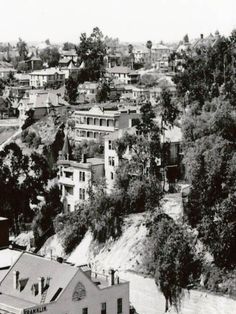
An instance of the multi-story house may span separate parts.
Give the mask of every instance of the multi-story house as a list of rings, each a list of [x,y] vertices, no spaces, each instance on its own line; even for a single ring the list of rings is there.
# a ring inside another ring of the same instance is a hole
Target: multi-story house
[[[24,95],[14,106],[17,110],[18,108],[19,116],[19,122],[20,126],[22,126],[28,116],[27,117],[27,113],[31,108],[34,112],[34,119],[37,120],[41,119],[44,116],[48,114],[53,111],[57,111],[66,106],[69,105],[60,95],[43,90],[37,90],[39,91],[32,90],[28,90]]]
[[[99,84],[100,83],[94,82],[84,82],[83,84],[79,84],[78,87],[78,98],[79,102],[83,103],[88,102],[95,102],[96,100],[96,95],[98,90]]]
[[[84,156],[81,162],[69,160],[62,159],[58,160],[58,166],[59,170],[58,175],[59,176],[58,181],[61,191],[62,195],[61,199],[64,205],[64,210],[68,212],[76,210],[76,205],[80,204],[89,199],[89,191],[92,187],[94,182],[105,176],[104,175],[104,159],[100,158],[91,158],[85,159]]]
[[[89,192],[93,187],[95,182],[97,182],[100,178],[104,177],[104,159],[100,158],[86,158],[86,155],[82,155],[82,159],[81,162],[78,162],[71,160],[71,154],[70,145],[66,132],[65,136],[63,148],[59,154],[58,167],[58,183],[62,193],[61,200],[63,204],[65,212],[70,212],[75,210],[76,206],[88,200],[89,196]]]
[[[47,259],[41,256],[25,252],[24,251],[13,264],[6,275],[1,282],[0,291],[0,313],[25,314],[33,314],[37,313],[58,314],[91,314],[129,314],[129,283],[120,279],[115,271],[112,269],[106,274],[99,274],[94,272],[86,265],[76,266],[68,263],[64,263],[62,259]]]
[[[139,114],[136,109],[132,110],[128,109],[118,110],[108,110],[104,108],[99,107],[98,105],[94,105],[91,109],[86,111],[82,110],[76,110],[74,114],[75,120],[75,141],[79,142],[83,140],[100,140],[105,135],[113,132],[119,129],[130,127],[134,126],[134,121],[139,118]]]
[[[29,71],[33,71],[40,70],[43,68],[43,61],[41,60],[42,59],[36,56],[33,56],[30,60],[26,61],[27,66],[28,64]]]
[[[128,67],[122,66],[114,66],[116,67],[108,68],[106,69],[108,76],[109,74],[111,78],[115,79],[121,83],[125,84],[129,84],[131,80],[129,74],[131,71],[132,70]]]
[[[30,86],[34,88],[43,88],[48,85],[55,85],[53,84],[63,85],[65,81],[65,73],[60,70],[57,68],[47,68],[49,69],[45,69],[36,71],[30,73]]]
[[[76,62],[75,62],[71,59],[69,59],[69,60],[65,58],[66,59],[61,59],[59,62],[59,67],[61,71],[65,74],[65,79],[68,79],[70,75],[72,78],[77,79],[78,74],[79,70],[79,67],[76,66]]]
[[[62,50],[60,54],[61,55],[61,59],[74,60],[72,61],[77,62],[78,56],[75,49],[70,49],[72,50]]]

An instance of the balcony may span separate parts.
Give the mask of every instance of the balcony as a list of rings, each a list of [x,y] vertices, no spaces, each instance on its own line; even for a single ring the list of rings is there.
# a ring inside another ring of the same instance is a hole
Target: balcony
[[[61,176],[59,179],[59,184],[71,186],[74,186],[75,185],[72,178],[68,178],[68,177]]]

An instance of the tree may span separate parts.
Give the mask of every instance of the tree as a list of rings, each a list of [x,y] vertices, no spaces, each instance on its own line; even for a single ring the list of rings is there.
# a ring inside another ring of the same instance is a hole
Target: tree
[[[50,45],[50,40],[48,39],[45,40],[46,45],[50,46],[51,44]]]
[[[230,104],[234,105],[236,98],[236,85],[234,71],[234,34],[229,37],[227,38],[221,36],[213,47],[204,47],[198,51],[196,51],[190,55],[184,54],[183,57],[183,66],[184,70],[175,74],[174,81],[177,86],[178,95],[182,98],[186,95],[187,91],[189,94],[190,103],[197,101],[201,108],[205,101],[209,101],[221,91],[225,98],[230,100]]]
[[[34,117],[34,111],[35,110],[31,109],[27,111],[26,114],[28,116],[25,121],[22,127],[22,130],[24,130],[30,126],[35,122]]]
[[[147,87],[152,87],[156,85],[157,85],[157,78],[152,74],[147,74],[149,73],[142,75],[141,77],[140,84],[145,85]]]
[[[109,83],[106,83],[108,82],[104,80],[100,82],[97,92],[96,96],[96,100],[98,103],[105,102],[109,99],[110,91],[110,87]]]
[[[20,37],[17,43],[17,48],[19,53],[20,59],[20,61],[23,61],[27,59],[28,52],[28,48],[26,43],[27,42],[23,41]]]
[[[189,43],[189,39],[188,34],[186,34],[183,39],[184,43]]]
[[[24,221],[30,221],[34,214],[30,208],[30,202],[36,202],[36,196],[44,193],[49,176],[47,162],[43,157],[35,153],[34,153],[29,156],[24,155],[19,147],[14,142],[4,147],[4,150],[0,152],[0,187],[2,192],[0,196],[1,207],[0,214],[1,215],[9,218],[11,230],[17,234],[19,230],[19,217],[22,216]]]
[[[63,45],[63,49],[64,51],[68,51],[76,48],[76,45],[70,42],[65,42]]]
[[[93,234],[94,239],[98,240],[98,242],[104,242],[110,238],[116,239],[118,237],[122,234],[122,229],[124,210],[123,195],[117,191],[117,193],[109,195],[106,192],[106,188],[104,182],[98,182],[97,187],[95,192],[90,191],[90,196],[89,201],[86,205],[86,211],[89,222],[89,225]]]
[[[236,231],[236,227],[234,219],[235,213],[234,201],[235,186],[235,161],[236,147],[235,142],[236,126],[236,122],[233,108],[228,101],[224,101],[217,99],[205,104],[197,115],[189,112],[190,118],[187,116],[184,122],[184,135],[185,139],[184,152],[185,157],[184,160],[187,175],[191,184],[191,188],[187,203],[185,207],[186,216],[191,226],[196,227],[199,232],[199,236],[213,255],[217,266],[230,268],[236,264],[236,260],[234,256],[235,247],[234,242]]]
[[[178,117],[179,111],[177,107],[177,102],[174,101],[170,92],[167,88],[163,88],[161,94],[160,111],[161,109],[161,129],[163,129],[165,125],[166,126],[172,126],[173,128],[174,123]]]
[[[69,102],[70,103],[75,103],[78,95],[78,89],[77,91],[78,85],[78,81],[76,80],[71,76],[69,76],[65,83],[66,92],[65,94],[66,98]]]
[[[39,55],[43,62],[48,64],[49,67],[54,67],[58,66],[60,58],[60,54],[58,50],[58,48],[54,47],[47,47],[41,51]]]
[[[133,46],[134,45],[130,44],[128,46],[128,51],[131,65],[131,69],[133,69],[134,65],[134,57],[133,50]]]
[[[82,33],[80,37],[80,43],[77,49],[78,58],[81,63],[84,66],[80,73],[81,79],[82,84],[83,80],[96,81],[103,76],[104,72],[104,58],[106,54],[106,46],[103,37],[102,33],[98,27],[94,27],[93,31],[89,37],[87,37],[86,33]]]
[[[159,162],[159,157],[161,156],[160,131],[154,120],[155,115],[149,102],[142,104],[140,111],[141,113],[141,119],[137,121],[136,127],[138,134],[134,133],[125,133],[123,137],[115,141],[115,149],[120,160],[122,160],[116,172],[116,188],[122,191],[129,207],[129,212],[138,212],[148,210],[152,210],[159,205],[161,197]],[[130,157],[129,160],[125,160],[125,154],[128,149]],[[153,194],[149,194],[151,190]]]
[[[155,280],[166,300],[165,311],[166,313],[168,311],[169,307],[173,305],[178,311],[180,309],[182,293],[182,289],[187,288],[189,284],[193,284],[193,280],[199,278],[201,262],[196,257],[196,252],[194,251],[194,247],[191,243],[191,240],[187,233],[168,216],[164,214],[157,214],[154,218],[150,226],[151,234],[151,240],[154,244],[154,258],[156,262]]]
[[[150,64],[152,64],[152,41],[150,40],[148,40],[146,44],[146,46],[149,50],[149,52]]]

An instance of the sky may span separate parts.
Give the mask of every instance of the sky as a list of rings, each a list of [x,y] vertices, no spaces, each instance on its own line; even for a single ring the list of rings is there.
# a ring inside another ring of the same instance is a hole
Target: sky
[[[145,42],[149,39],[156,43],[162,40],[165,42],[180,41],[187,32],[190,38],[197,38],[202,32],[205,36],[218,30],[221,34],[228,35],[236,26],[236,0],[0,0],[0,8],[1,12],[0,25],[0,42],[11,41],[16,41],[20,37],[26,41],[43,41],[48,38],[53,42],[60,42],[71,41],[78,44],[81,32],[91,33],[93,27],[97,26],[102,30],[103,34],[113,37],[118,37],[120,41],[129,42]]]

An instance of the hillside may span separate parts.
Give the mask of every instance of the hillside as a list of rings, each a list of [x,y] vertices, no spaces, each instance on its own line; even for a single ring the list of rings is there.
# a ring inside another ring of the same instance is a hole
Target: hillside
[[[121,237],[115,241],[111,240],[104,244],[98,245],[97,242],[93,241],[91,233],[87,232],[84,238],[70,256],[66,256],[60,242],[60,238],[56,235],[49,238],[41,249],[39,253],[45,255],[61,256],[66,257],[69,262],[79,265],[89,263],[98,271],[107,270],[112,267],[121,270],[143,271],[142,264],[142,254],[145,244],[147,231],[144,224],[145,216],[144,214],[139,214],[135,215],[131,215],[125,220],[124,231]]]
[[[61,124],[60,119],[55,123],[55,121],[53,117],[52,116],[48,116],[43,118],[26,129],[30,133],[35,133],[39,138],[40,136],[42,145],[40,145],[37,149],[33,148],[29,148],[27,144],[22,142],[21,136],[19,136],[16,140],[17,145],[19,145],[23,151],[24,154],[29,154],[33,152],[34,151],[36,151],[40,153],[42,152],[42,146],[45,145],[50,144],[54,141],[55,137],[56,134]]]
[[[18,128],[19,127],[11,126],[0,126],[0,145],[2,144],[17,132]]]
[[[70,255],[66,256],[62,247],[60,238],[57,234],[48,239],[38,254],[50,256],[61,256],[67,259],[68,262],[78,265],[89,263],[93,269],[99,272],[107,271],[111,268],[117,270],[120,277],[130,282],[130,299],[139,314],[163,314],[165,303],[164,297],[156,286],[154,279],[148,277],[144,275],[146,271],[143,261],[144,257],[147,253],[145,249],[147,242],[147,230],[145,224],[145,214],[137,214],[126,217],[122,236],[116,240],[111,240],[101,246],[94,241],[90,232],[87,232],[82,241]],[[192,290],[190,293],[186,292],[182,303],[182,314],[231,314],[236,312],[236,301],[229,298],[215,295],[209,293]],[[174,195],[167,195],[164,199],[164,210],[176,218],[181,212],[182,206],[179,194]],[[175,314],[175,310],[172,310],[171,314]]]

